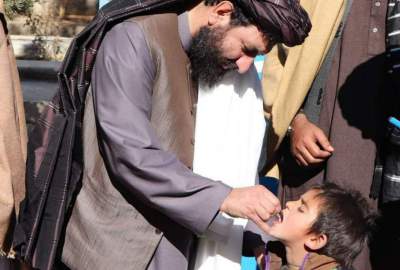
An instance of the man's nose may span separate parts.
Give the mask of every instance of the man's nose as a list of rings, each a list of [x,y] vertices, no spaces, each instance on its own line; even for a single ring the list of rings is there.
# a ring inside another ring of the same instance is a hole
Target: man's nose
[[[237,60],[236,59],[236,64],[238,68],[238,72],[240,73],[244,73],[248,71],[250,67],[253,63],[255,58],[250,56],[244,55]]]

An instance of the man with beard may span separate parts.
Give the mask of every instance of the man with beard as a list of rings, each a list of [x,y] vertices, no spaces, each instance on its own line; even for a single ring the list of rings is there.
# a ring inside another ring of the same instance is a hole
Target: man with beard
[[[244,218],[249,218],[262,227],[271,214],[280,209],[279,201],[267,190],[260,186],[233,189],[222,183],[196,175],[191,171],[193,159],[195,106],[197,93],[195,82],[200,80],[212,85],[228,71],[235,69],[242,73],[248,70],[257,54],[266,53],[274,43],[279,42],[292,46],[302,43],[311,28],[308,17],[296,0],[274,1],[216,1],[198,2],[184,13],[178,16],[170,13],[132,18],[117,25],[107,33],[98,52],[92,78],[92,89],[86,101],[83,131],[84,167],[82,185],[67,225],[62,253],[63,267],[75,269],[187,269],[190,265],[192,252],[195,245],[195,235],[202,235],[207,228],[211,228],[215,216],[220,212]]]

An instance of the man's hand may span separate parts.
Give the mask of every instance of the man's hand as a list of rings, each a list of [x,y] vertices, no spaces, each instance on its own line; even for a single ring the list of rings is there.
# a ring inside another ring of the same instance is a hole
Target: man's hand
[[[304,114],[301,113],[296,116],[292,122],[292,127],[293,129],[290,137],[291,147],[291,151],[296,160],[299,165],[307,166],[317,164],[322,162],[326,160],[332,154],[334,150],[324,132],[318,127],[309,121]]]
[[[229,195],[225,199],[220,208],[220,211],[224,212],[234,217],[238,217],[251,219],[252,221],[262,229],[267,230],[269,229],[268,225],[264,222],[273,214],[278,212],[281,208],[280,203],[277,197],[267,189],[264,186],[258,185],[256,186],[233,189]]]

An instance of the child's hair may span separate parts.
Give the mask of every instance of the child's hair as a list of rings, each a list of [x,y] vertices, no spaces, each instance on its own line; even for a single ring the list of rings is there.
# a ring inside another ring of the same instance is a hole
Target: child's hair
[[[327,244],[318,252],[333,258],[344,267],[351,267],[354,259],[361,251],[364,245],[368,242],[370,234],[374,226],[376,218],[376,214],[372,213],[371,209],[366,200],[358,191],[341,188],[337,185],[332,183],[328,183],[312,188],[321,192],[316,196],[320,201],[320,207],[318,216],[311,228],[310,232],[319,234],[323,233],[328,237]]]

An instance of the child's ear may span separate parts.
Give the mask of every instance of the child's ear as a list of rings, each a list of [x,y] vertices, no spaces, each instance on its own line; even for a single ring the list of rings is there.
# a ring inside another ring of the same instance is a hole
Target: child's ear
[[[326,234],[312,234],[306,241],[305,243],[306,247],[312,250],[318,250],[324,247],[327,243],[328,238]]]

